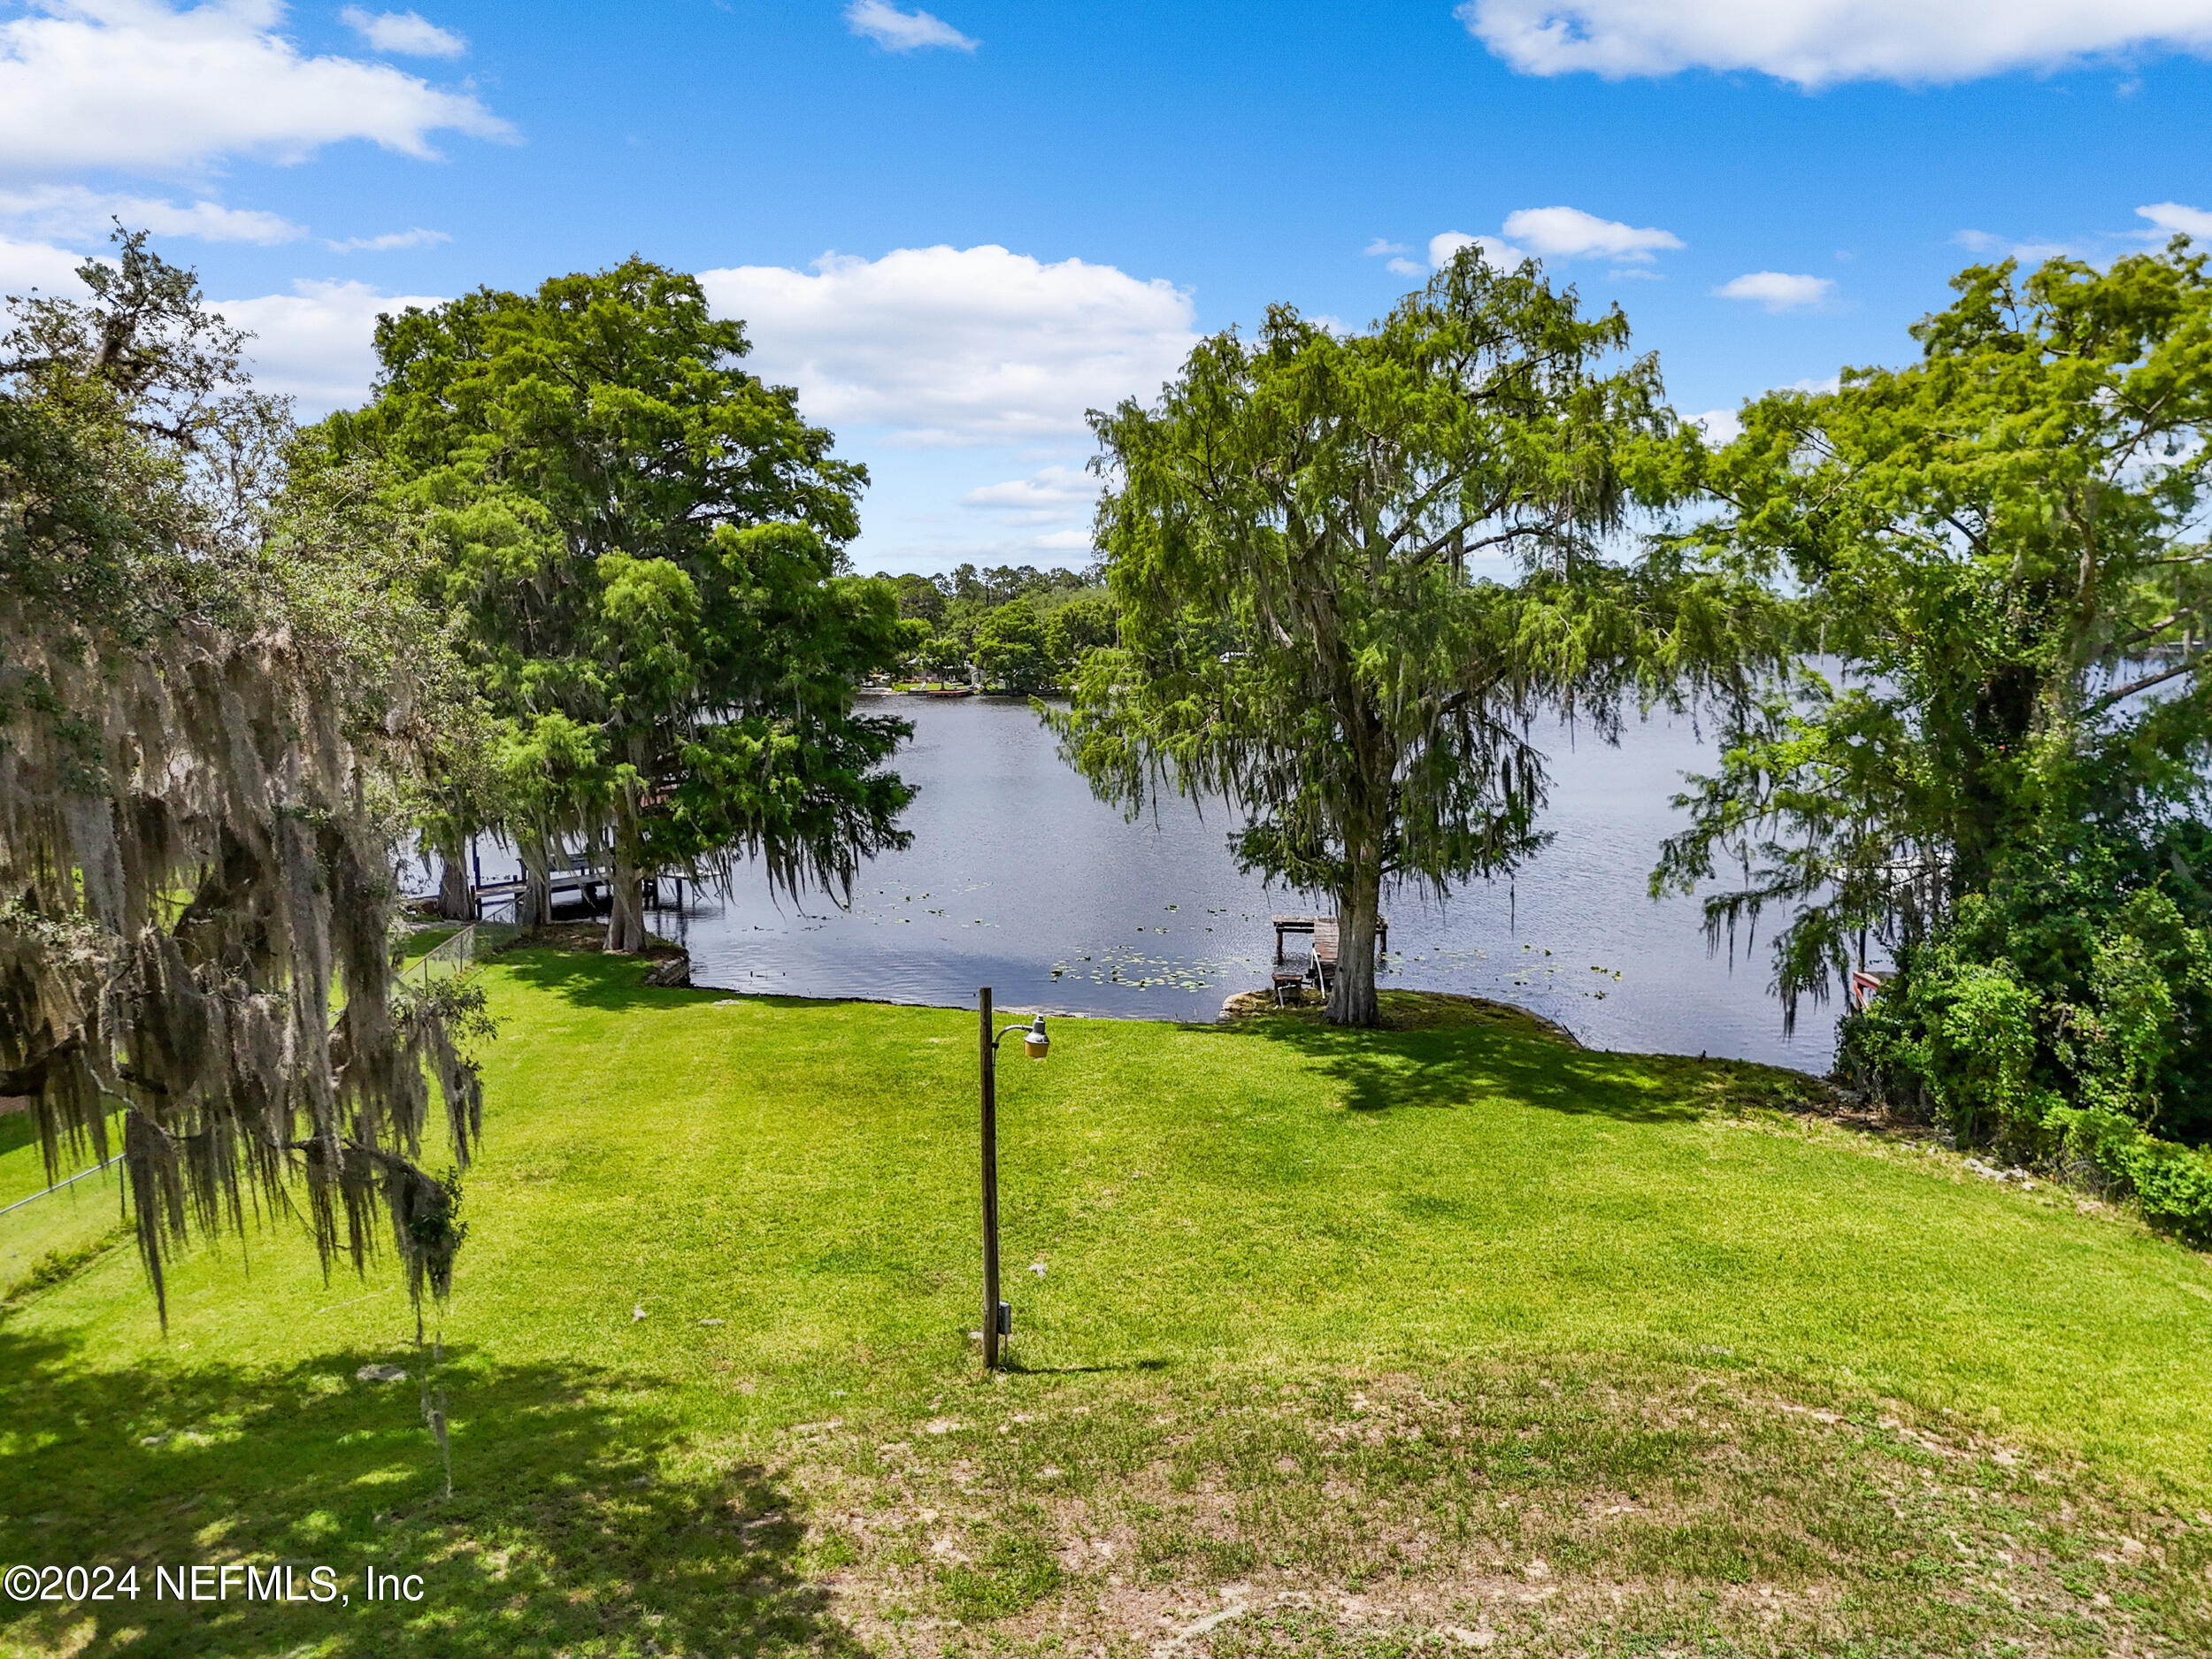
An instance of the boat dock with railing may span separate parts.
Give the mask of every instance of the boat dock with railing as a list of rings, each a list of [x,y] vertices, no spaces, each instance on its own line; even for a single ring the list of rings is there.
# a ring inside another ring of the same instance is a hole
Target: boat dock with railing
[[[1272,982],[1279,1002],[1286,990],[1310,983],[1326,992],[1335,973],[1340,954],[1340,923],[1336,916],[1299,915],[1275,915],[1271,918],[1275,937]],[[1286,938],[1296,934],[1307,935],[1310,944],[1302,956],[1286,956]],[[1388,918],[1377,918],[1376,949],[1379,959],[1387,954]]]
[[[580,903],[596,910],[608,902],[605,890],[611,883],[611,872],[602,865],[568,864],[550,871],[549,883],[549,903]],[[473,884],[472,889],[480,912],[489,915],[493,910],[504,909],[511,915],[518,911],[527,879],[516,877]],[[650,906],[661,906],[664,884],[671,895],[667,902],[680,907],[683,901],[683,877],[676,875],[647,876],[642,879],[645,902]]]

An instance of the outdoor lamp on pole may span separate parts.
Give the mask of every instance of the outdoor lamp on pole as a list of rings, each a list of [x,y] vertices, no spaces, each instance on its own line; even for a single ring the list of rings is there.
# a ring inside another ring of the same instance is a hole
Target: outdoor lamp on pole
[[[1010,1032],[1022,1032],[1024,1054],[1035,1061],[1048,1057],[1049,1041],[1041,1012],[1027,1025],[1011,1025],[994,1033],[992,989],[987,987],[979,988],[981,1117],[981,1171],[984,1271],[983,1357],[987,1370],[997,1369],[1002,1339],[1011,1333],[1011,1306],[1001,1301],[995,1119],[995,1059],[999,1044]]]

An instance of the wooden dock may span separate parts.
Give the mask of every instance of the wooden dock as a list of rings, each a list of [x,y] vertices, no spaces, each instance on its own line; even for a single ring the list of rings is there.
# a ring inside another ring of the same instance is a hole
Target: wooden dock
[[[604,890],[611,885],[611,872],[601,867],[570,866],[552,870],[549,884],[549,903],[581,903],[591,909],[599,909],[609,902]],[[488,904],[518,907],[527,882],[522,877],[474,884],[473,890],[480,910]],[[683,878],[648,876],[643,879],[645,903],[659,906],[662,880],[672,883],[672,903],[682,904]]]
[[[1275,931],[1273,988],[1279,1004],[1286,992],[1310,981],[1326,994],[1336,972],[1340,956],[1340,922],[1337,916],[1277,915],[1271,918]],[[1285,937],[1297,934],[1308,936],[1309,948],[1302,960],[1285,961]],[[1379,961],[1387,951],[1387,918],[1378,917],[1376,946]]]
[[[1340,927],[1339,918],[1308,915],[1276,915],[1271,918],[1275,936],[1274,960],[1279,963],[1285,960],[1284,944],[1286,934],[1302,933],[1310,935],[1312,953],[1321,956],[1333,966],[1337,958]],[[1377,955],[1387,955],[1388,924],[1386,917],[1379,917],[1377,926]]]

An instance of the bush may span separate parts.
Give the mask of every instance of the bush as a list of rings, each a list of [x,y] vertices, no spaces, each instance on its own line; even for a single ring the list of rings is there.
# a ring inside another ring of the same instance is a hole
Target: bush
[[[2133,1125],[2140,1133],[2190,1142],[2212,1131],[2204,1074],[2212,1067],[2212,947],[2204,927],[2157,884],[2127,892],[2108,859],[2083,857],[2073,866],[1964,897],[1951,925],[1900,952],[1898,972],[1870,1007],[1842,1021],[1838,1069],[1893,1103],[1932,1108],[1960,1145],[1991,1143],[2024,1158],[2048,1155],[2053,1112],[2091,1110]]]
[[[2055,1108],[2047,1114],[2045,1126],[2049,1143],[2048,1162],[2064,1177],[2116,1196],[2132,1195],[2147,1224],[2199,1248],[2212,1248],[2212,1160],[2200,1151],[2149,1135],[2133,1119],[2107,1108]]]
[[[2123,1155],[2127,1178],[2147,1225],[2170,1233],[2198,1248],[2212,1248],[2212,1161],[2195,1149],[2143,1135]]]
[[[1859,1073],[1886,1098],[1909,1090],[1916,1103],[1933,1107],[1958,1145],[2035,1139],[2054,1098],[2035,1079],[2044,1002],[2008,962],[1963,959],[1953,938],[1944,935],[1909,954],[1904,967],[1866,1011],[1845,1018],[1839,1048],[1839,1069]]]

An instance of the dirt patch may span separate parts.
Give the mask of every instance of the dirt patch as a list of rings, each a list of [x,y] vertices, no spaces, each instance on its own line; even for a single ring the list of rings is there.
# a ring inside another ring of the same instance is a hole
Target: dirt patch
[[[1435,1652],[1620,1653],[2147,1654],[2212,1650],[2203,1586],[2212,1561],[2212,1520],[2101,1492],[2082,1470],[2045,1463],[1960,1424],[1874,1401],[1808,1403],[1725,1376],[1647,1373],[1563,1363],[1456,1369],[1447,1373],[1083,1389],[1018,1377],[961,1402],[959,1433],[931,1434],[926,1422],[810,1430],[790,1447],[793,1480],[807,1492],[839,1617],[872,1654],[986,1652],[1236,1655]]]

